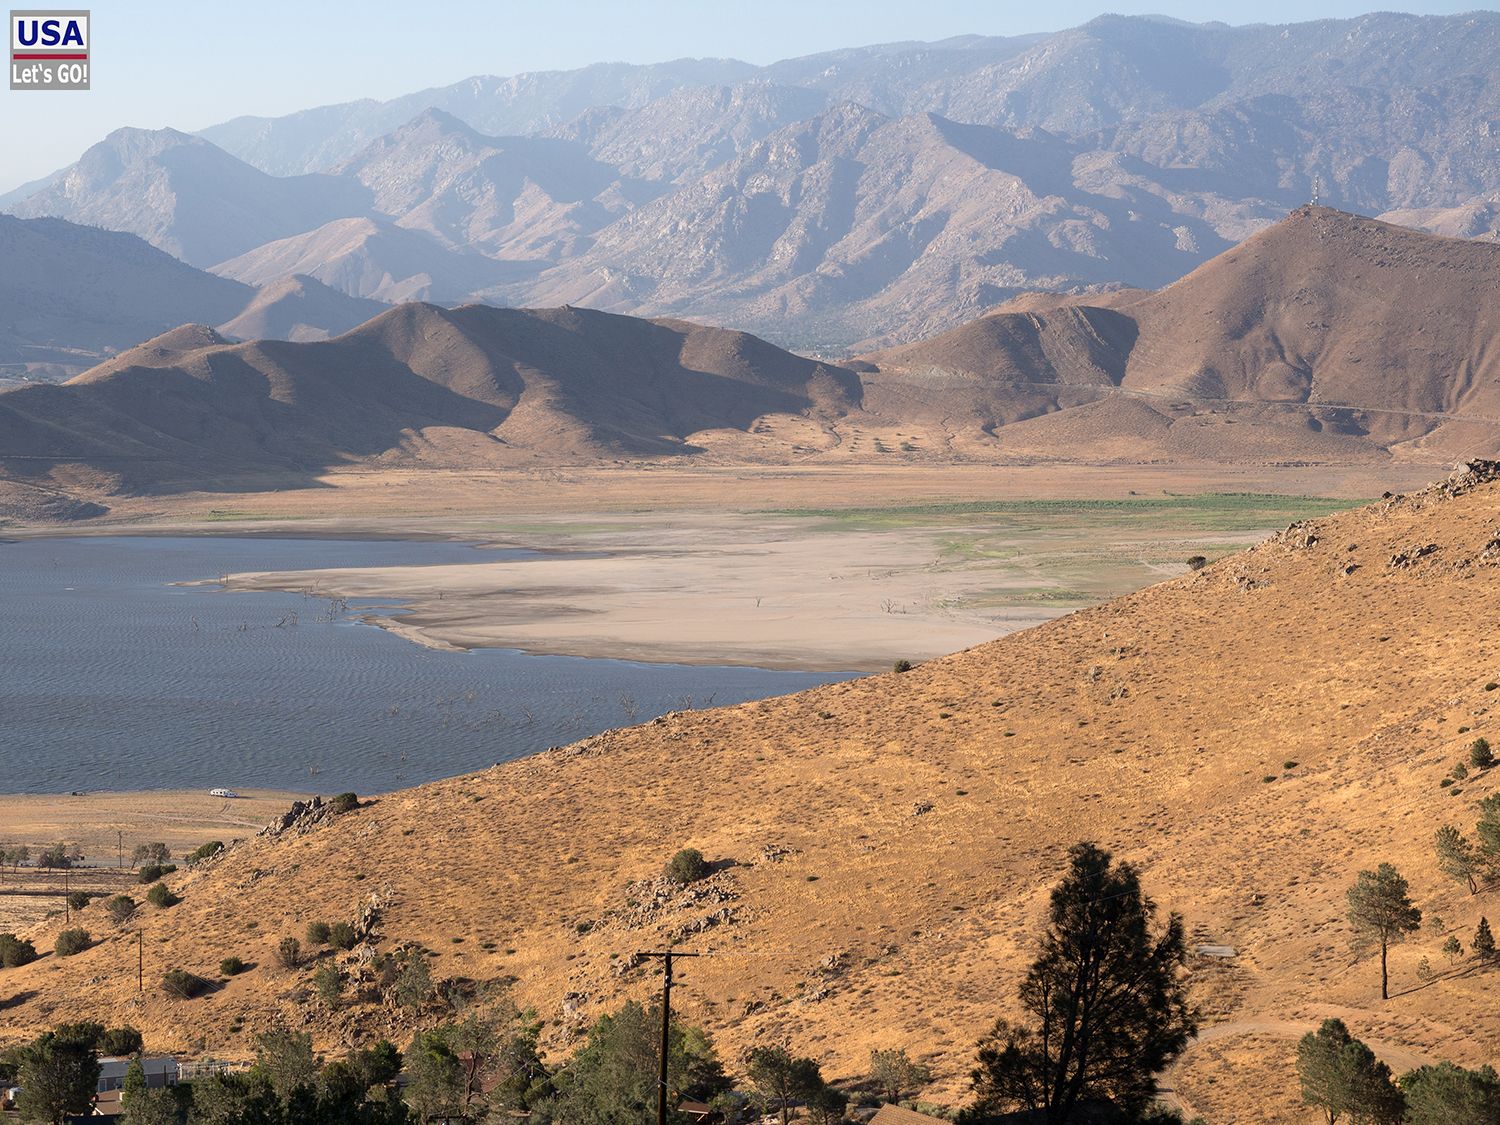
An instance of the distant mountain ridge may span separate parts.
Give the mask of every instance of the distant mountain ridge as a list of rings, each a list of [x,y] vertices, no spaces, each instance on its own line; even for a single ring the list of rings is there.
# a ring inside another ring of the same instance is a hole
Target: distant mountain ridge
[[[1500,13],[1436,17],[1381,13],[1348,20],[1240,27],[1110,15],[1053,35],[860,47],[755,67],[730,60],[692,60],[466,81],[388,101],[329,106],[270,120],[239,119],[193,137],[173,131],[119,130],[10,208],[129,231],[194,264],[262,286],[301,274],[357,298],[543,305],[569,302],[634,315],[691,317],[758,333],[785,346],[832,356],[896,345],[945,331],[1033,289],[1070,293],[1168,284],[1315,195],[1324,202],[1451,234],[1494,235],[1500,166]]]

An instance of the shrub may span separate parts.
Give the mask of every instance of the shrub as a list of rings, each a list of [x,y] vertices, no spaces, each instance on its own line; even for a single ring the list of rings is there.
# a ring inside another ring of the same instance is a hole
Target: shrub
[[[87,891],[71,891],[67,896],[67,905],[73,911],[80,911],[86,908],[92,897]]]
[[[1202,569],[1206,566],[1208,561],[1205,556],[1199,555],[1194,555],[1187,558],[1186,564],[1191,571],[1197,571]]]
[[[102,1056],[121,1057],[139,1054],[143,1048],[143,1037],[139,1030],[128,1025],[107,1030],[99,1037],[98,1050]]]
[[[172,864],[148,864],[140,868],[137,874],[137,881],[141,884],[148,884],[157,882],[165,875],[173,873],[178,869]]]
[[[330,927],[328,923],[321,921],[308,922],[306,930],[306,940],[309,945],[327,945],[330,937]]]
[[[405,963],[396,975],[390,994],[397,1005],[404,1008],[419,1008],[426,1004],[434,992],[430,969],[426,955],[419,950],[413,950],[408,955]]]
[[[224,850],[224,844],[220,841],[209,841],[184,857],[188,863],[196,863],[215,856]]]
[[[159,908],[167,908],[177,904],[180,900],[164,883],[158,882],[151,886],[146,895],[147,901],[152,905]]]
[[[908,659],[898,659],[893,664],[893,672],[900,674],[911,671],[913,666]]]
[[[343,976],[334,964],[325,964],[314,973],[313,980],[320,997],[331,1011],[337,1008],[343,992]]]
[[[238,975],[246,970],[247,965],[239,956],[230,956],[221,960],[219,967],[221,975],[228,977]]]
[[[1494,765],[1495,757],[1492,748],[1485,738],[1481,737],[1474,740],[1470,748],[1470,762],[1476,769],[1488,769]]]
[[[135,900],[128,896],[121,894],[112,897],[106,900],[103,905],[106,911],[116,923],[123,923],[127,921],[134,915],[136,908]]]
[[[58,935],[55,945],[55,952],[60,957],[68,957],[86,950],[90,944],[90,936],[87,931],[78,928],[62,930]]]
[[[1455,780],[1451,777],[1444,777],[1439,783],[1440,787],[1446,788],[1452,786]]]
[[[0,967],[11,968],[22,966],[36,960],[38,955],[31,940],[19,939],[14,933],[0,933]]]
[[[277,959],[285,968],[292,969],[297,968],[301,961],[301,943],[294,937],[287,937],[282,939],[277,948]]]
[[[334,812],[338,814],[346,813],[359,807],[359,797],[353,792],[344,792],[334,796],[330,802]]]
[[[1500,687],[1500,683],[1491,681],[1484,684],[1484,689],[1486,692],[1493,691]]]
[[[684,848],[675,854],[669,862],[666,873],[670,880],[680,885],[684,885],[700,880],[708,874],[708,866],[701,852],[693,848]]]
[[[1463,761],[1458,761],[1454,766],[1450,772],[1453,780],[1465,780],[1468,776],[1468,771],[1467,767]]]
[[[336,949],[346,951],[352,949],[357,942],[357,935],[355,929],[350,923],[342,921],[332,925],[329,934],[329,943]]]
[[[164,974],[162,981],[163,991],[174,998],[189,999],[195,998],[207,990],[208,984],[204,979],[190,972],[180,969],[173,969]]]

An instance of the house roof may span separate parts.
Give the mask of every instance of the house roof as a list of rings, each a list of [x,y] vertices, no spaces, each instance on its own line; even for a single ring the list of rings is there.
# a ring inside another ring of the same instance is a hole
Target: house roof
[[[944,1120],[892,1104],[883,1104],[871,1120],[870,1125],[932,1125],[932,1122]]]

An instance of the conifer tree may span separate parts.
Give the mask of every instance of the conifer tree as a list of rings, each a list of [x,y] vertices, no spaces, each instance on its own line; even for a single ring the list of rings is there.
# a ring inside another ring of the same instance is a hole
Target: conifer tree
[[[1410,902],[1407,882],[1391,864],[1383,863],[1374,871],[1360,871],[1355,884],[1347,892],[1348,918],[1354,930],[1356,945],[1362,947],[1378,946],[1381,954],[1382,1000],[1388,1000],[1388,950],[1390,945],[1404,942],[1407,935],[1418,930],[1421,920],[1421,911]]]

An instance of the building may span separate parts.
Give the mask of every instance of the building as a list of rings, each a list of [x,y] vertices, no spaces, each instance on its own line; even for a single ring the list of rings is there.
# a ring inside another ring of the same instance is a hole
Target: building
[[[147,1088],[158,1088],[176,1084],[179,1080],[179,1064],[176,1058],[169,1056],[140,1058],[145,1074]],[[103,1057],[99,1059],[100,1073],[97,1088],[98,1093],[123,1090],[126,1074],[133,1059],[129,1057]]]

